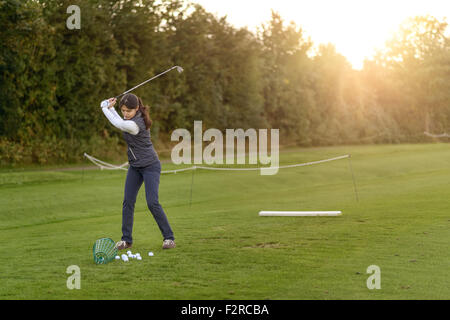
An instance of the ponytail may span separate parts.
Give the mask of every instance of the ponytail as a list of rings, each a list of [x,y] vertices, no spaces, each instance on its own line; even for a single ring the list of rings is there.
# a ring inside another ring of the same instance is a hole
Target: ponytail
[[[149,108],[142,103],[142,101],[140,97],[138,97],[139,110],[141,110],[142,116],[144,118],[145,126],[146,124],[146,129],[150,129],[151,125],[152,125],[152,121],[149,114]]]

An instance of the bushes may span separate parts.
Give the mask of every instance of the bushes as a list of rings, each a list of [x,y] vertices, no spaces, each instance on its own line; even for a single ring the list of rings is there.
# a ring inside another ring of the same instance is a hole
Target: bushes
[[[280,144],[285,145],[292,143],[302,146],[355,143],[414,142],[423,140],[422,131],[445,131],[450,125],[450,101],[449,78],[450,60],[449,39],[444,36],[446,25],[429,17],[414,19],[397,40],[390,43],[387,52],[366,63],[363,71],[357,71],[330,45],[321,46],[314,57],[309,54],[312,44],[295,24],[286,25],[278,14],[273,13],[272,18],[258,34],[231,26],[224,18],[216,17],[199,6],[183,7],[185,0],[76,0],[1,0],[0,5],[0,132],[0,161],[2,165],[37,164],[41,165],[83,161],[84,152],[117,162],[125,159],[121,133],[110,125],[99,107],[101,100],[114,96],[174,65],[182,65],[186,71],[182,74],[170,73],[135,91],[149,107],[153,121],[152,138],[157,145],[167,144],[172,131],[178,128],[192,129],[194,120],[202,120],[206,128],[280,128]],[[67,30],[65,9],[72,4],[80,5],[82,21],[80,30]],[[415,57],[424,42],[429,50]]]
[[[88,140],[79,140],[61,139],[54,137],[45,137],[41,140],[32,140],[24,142],[18,142],[10,141],[5,138],[0,138],[0,166],[5,167],[17,167],[23,165],[30,165],[34,164],[41,165],[52,165],[72,163],[73,164],[82,162],[84,152],[111,161],[127,161],[124,151],[126,147],[119,140],[117,136],[109,137],[104,137],[94,136]]]

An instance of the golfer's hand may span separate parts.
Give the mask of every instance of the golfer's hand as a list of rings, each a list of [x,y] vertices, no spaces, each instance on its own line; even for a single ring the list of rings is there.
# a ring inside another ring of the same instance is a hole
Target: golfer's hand
[[[114,107],[114,106],[116,103],[116,98],[111,98],[107,100],[109,105],[108,104],[108,108],[110,108]]]
[[[102,101],[101,106],[101,108],[107,107],[110,108],[114,106],[116,102],[116,99],[115,98],[112,98]]]

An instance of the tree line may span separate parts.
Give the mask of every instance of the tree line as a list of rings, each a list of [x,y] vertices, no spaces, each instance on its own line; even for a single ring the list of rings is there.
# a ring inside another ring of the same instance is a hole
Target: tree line
[[[273,12],[271,20],[261,25],[257,32],[232,26],[224,17],[217,17],[198,5],[178,0],[0,0],[0,149],[0,164],[5,165],[72,163],[81,161],[84,152],[112,160],[124,159],[123,142],[119,131],[112,128],[99,108],[101,100],[114,96],[172,66],[179,65],[185,69],[184,74],[170,73],[136,90],[150,110],[153,121],[152,138],[158,149],[169,146],[171,132],[177,128],[192,129],[194,120],[202,120],[205,128],[275,128],[280,129],[280,145],[315,146],[361,143],[394,143],[431,141],[423,132],[448,132],[450,125],[450,43],[446,23],[431,16],[413,17],[404,23],[393,38],[369,60],[365,60],[363,70],[357,70],[330,44],[320,45],[312,55],[313,41],[305,37],[301,28],[292,22],[287,24],[278,13]],[[78,5],[81,11],[81,30],[69,30],[66,25],[69,5]]]

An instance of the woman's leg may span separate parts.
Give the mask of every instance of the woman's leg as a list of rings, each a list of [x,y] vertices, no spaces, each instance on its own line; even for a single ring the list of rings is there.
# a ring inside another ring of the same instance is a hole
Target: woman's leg
[[[129,166],[126,179],[125,186],[123,205],[122,218],[122,234],[123,232],[122,240],[132,244],[132,233],[134,214],[134,209],[137,196],[139,190],[143,182],[143,177],[138,171],[138,170],[131,166]]]
[[[158,195],[161,170],[161,166],[159,160],[157,162],[144,169],[142,172],[144,178],[146,197],[148,207],[157,223],[160,230],[163,236],[164,240],[171,239],[169,240],[174,240],[174,236],[166,215],[162,207],[159,202]]]

